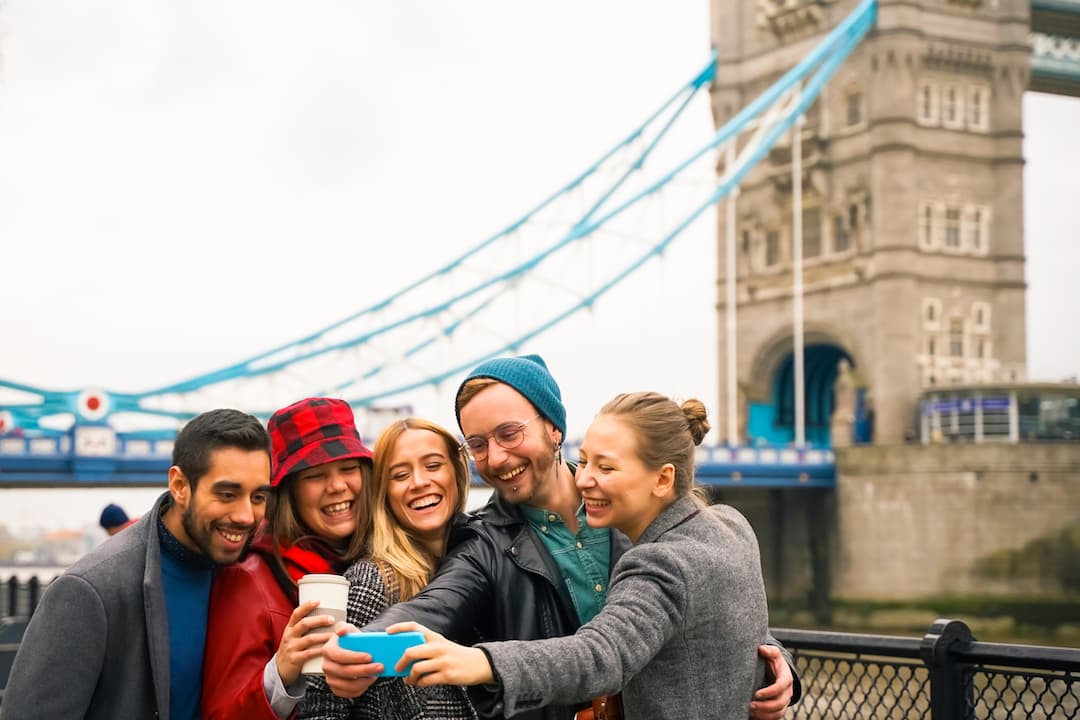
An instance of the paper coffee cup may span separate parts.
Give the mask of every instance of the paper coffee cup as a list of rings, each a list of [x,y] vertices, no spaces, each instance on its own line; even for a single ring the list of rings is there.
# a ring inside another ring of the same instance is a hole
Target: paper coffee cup
[[[313,600],[318,600],[320,604],[309,616],[325,615],[333,617],[337,621],[345,621],[349,583],[343,576],[328,574],[309,574],[302,577],[298,582],[300,604]],[[323,675],[322,659],[320,655],[305,662],[300,671],[304,674]],[[315,632],[326,632],[327,628],[320,628]]]

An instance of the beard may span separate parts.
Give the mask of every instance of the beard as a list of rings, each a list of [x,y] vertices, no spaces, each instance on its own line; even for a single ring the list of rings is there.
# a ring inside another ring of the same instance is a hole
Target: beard
[[[198,548],[202,554],[218,565],[225,565],[234,563],[243,555],[253,539],[255,526],[247,527],[240,527],[212,522],[208,523],[201,523],[195,513],[193,508],[190,504],[185,510],[181,519],[183,527],[187,535]],[[215,548],[214,541],[214,535],[219,529],[234,534],[246,534],[247,537],[241,549],[235,551],[222,548]]]
[[[557,480],[557,468],[561,461],[557,454],[556,446],[548,440],[545,444],[546,451],[538,456],[527,459],[528,468],[523,475],[528,475],[529,480],[518,482],[518,477],[508,481],[500,480],[495,476],[509,468],[501,468],[496,473],[489,468],[489,477],[483,478],[507,503],[534,505],[534,499]],[[520,465],[522,459],[518,458],[515,462],[508,463],[511,467]]]

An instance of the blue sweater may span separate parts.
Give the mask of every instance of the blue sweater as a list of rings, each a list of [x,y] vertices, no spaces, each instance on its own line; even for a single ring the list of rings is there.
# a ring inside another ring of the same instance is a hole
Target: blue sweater
[[[172,720],[201,720],[200,703],[203,659],[205,646],[208,606],[214,565],[210,559],[185,547],[173,536],[159,518],[158,528],[162,551],[161,564],[163,587],[168,616],[170,677],[169,682],[169,715]]]

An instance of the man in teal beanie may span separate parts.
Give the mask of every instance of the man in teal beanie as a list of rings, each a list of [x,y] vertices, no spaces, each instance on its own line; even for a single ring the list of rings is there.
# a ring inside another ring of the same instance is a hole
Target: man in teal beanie
[[[478,378],[490,378],[510,386],[532,403],[536,409],[562,433],[566,432],[566,413],[559,387],[550,373],[545,362],[539,355],[532,354],[527,356],[495,358],[482,363],[469,373],[459,388],[457,397],[460,398],[463,388],[472,380]],[[455,408],[459,428],[461,424],[461,403],[456,401]]]
[[[429,585],[411,600],[393,606],[363,630],[383,630],[395,622],[415,621],[457,642],[543,639],[570,635],[599,612],[605,602],[610,571],[630,543],[623,533],[588,526],[574,475],[576,467],[562,459],[561,449],[566,433],[566,413],[559,387],[539,354],[485,360],[464,378],[454,400],[457,419],[477,472],[496,491],[484,508],[456,519],[443,561]],[[799,690],[790,662],[774,644],[761,648],[774,683],[758,691],[747,713],[753,720],[777,720]],[[372,666],[362,664],[361,657],[330,644],[324,650],[324,673],[333,692],[344,697],[355,697],[371,684]],[[488,686],[467,689],[480,718],[502,717],[504,709],[498,691]],[[546,705],[514,716],[528,720],[572,720],[579,707]]]

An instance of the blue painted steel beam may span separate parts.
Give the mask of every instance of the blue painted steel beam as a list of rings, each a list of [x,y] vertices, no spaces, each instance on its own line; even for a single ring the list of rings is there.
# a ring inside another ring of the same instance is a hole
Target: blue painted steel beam
[[[1032,0],[1031,5],[1030,27],[1033,32],[1055,34],[1075,37],[1080,36],[1080,0]]]
[[[131,486],[165,487],[171,459],[163,457],[85,457],[59,453],[52,455],[0,455],[0,488]],[[731,462],[703,461],[696,466],[697,484],[717,486],[775,488],[835,487],[835,463]],[[474,484],[483,484],[474,473]]]
[[[865,0],[788,73],[729,121],[711,141],[648,188],[608,211],[602,208],[627,177],[623,175],[565,235],[524,261],[448,298],[436,299],[422,310],[360,331],[350,339],[314,346],[329,333],[362,316],[385,309],[398,298],[458,268],[467,259],[501,239],[508,237],[543,208],[578,187],[610,158],[644,135],[646,129],[666,116],[668,120],[657,133],[660,138],[670,129],[672,107],[676,117],[687,106],[689,97],[707,87],[715,72],[715,52],[705,67],[640,126],[592,166],[515,223],[471,249],[457,259],[372,306],[307,336],[221,369],[146,392],[134,394],[108,393],[111,412],[136,412],[183,420],[193,414],[144,408],[144,400],[191,391],[233,379],[246,379],[285,369],[309,358],[361,345],[387,332],[452,311],[461,318],[479,310],[460,307],[459,303],[483,294],[476,302],[482,307],[563,248],[583,239],[628,208],[659,191],[696,160],[744,132],[751,123],[794,90],[800,88],[799,100],[766,135],[750,159],[740,159],[740,168],[665,237],[580,300],[499,346],[485,348],[480,354],[413,382],[363,396],[345,398],[361,407],[383,398],[438,384],[495,355],[514,351],[575,313],[591,307],[598,298],[664,250],[700,214],[726,196],[813,101],[825,83],[873,25],[877,8],[875,0]],[[44,402],[37,408],[18,408],[29,420],[75,410],[76,392],[53,392],[7,382],[9,388],[44,395]],[[658,138],[652,140],[633,163],[636,169],[653,150]],[[420,336],[409,350],[416,353],[426,345],[428,338]],[[380,373],[381,367],[358,370],[360,376]]]
[[[1077,36],[1054,35],[1041,32],[1033,32],[1031,36],[1032,45],[1031,70],[1029,89],[1034,91],[1073,96],[1080,96],[1080,15],[1077,15]]]

